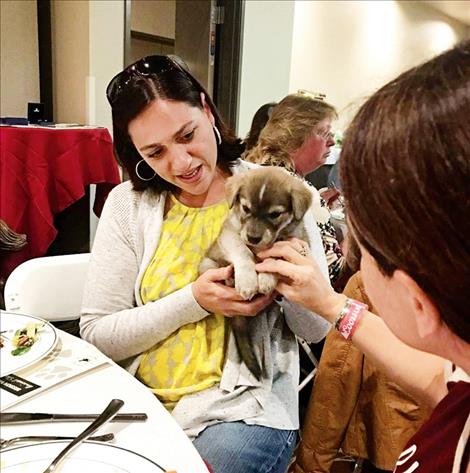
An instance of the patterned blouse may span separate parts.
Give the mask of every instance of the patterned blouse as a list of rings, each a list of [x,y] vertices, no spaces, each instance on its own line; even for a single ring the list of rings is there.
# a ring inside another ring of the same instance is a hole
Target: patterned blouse
[[[340,277],[345,264],[345,258],[338,241],[335,229],[330,221],[330,213],[326,202],[320,195],[317,189],[307,181],[303,180],[308,184],[310,188],[314,190],[314,194],[318,194],[318,202],[314,198],[314,205],[317,204],[317,208],[314,207],[314,214],[316,219],[327,261],[330,280],[332,284]]]
[[[157,396],[167,409],[172,410],[181,397],[207,389],[220,381],[222,373],[225,353],[225,317],[218,314],[212,314],[197,322],[186,324],[148,350],[144,353],[136,375]],[[208,249],[218,236],[228,212],[228,205],[225,200],[214,205],[202,208],[192,208],[184,205],[171,195],[173,205],[164,219],[160,241],[153,257],[144,275],[141,286],[141,293],[143,304],[157,300],[193,282],[198,277],[198,266]]]

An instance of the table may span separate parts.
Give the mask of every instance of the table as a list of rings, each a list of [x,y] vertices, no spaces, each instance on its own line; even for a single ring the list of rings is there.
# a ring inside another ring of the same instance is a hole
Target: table
[[[64,348],[72,347],[78,343],[92,354],[98,353],[106,359],[106,364],[64,382],[4,410],[6,412],[99,413],[113,397],[122,399],[125,403],[120,412],[145,412],[148,416],[147,422],[129,423],[109,423],[99,429],[96,435],[107,433],[115,433],[115,445],[140,453],[166,468],[175,470],[179,473],[208,473],[207,468],[192,443],[165,408],[147,388],[130,374],[102,354],[92,345],[65,332],[58,330]],[[58,422],[50,423],[1,425],[1,438],[10,438],[22,435],[78,435],[87,425],[81,422]]]
[[[27,235],[28,245],[19,252],[2,255],[0,263],[0,278],[6,279],[14,268],[28,259],[45,255],[48,248],[57,235],[57,231],[54,225],[54,216],[84,196],[87,188],[90,184],[97,184],[94,211],[99,216],[109,191],[120,182],[119,171],[114,156],[112,139],[106,128],[87,128],[59,129],[35,127],[23,127],[1,126],[0,131],[0,218],[6,222],[12,230]]]

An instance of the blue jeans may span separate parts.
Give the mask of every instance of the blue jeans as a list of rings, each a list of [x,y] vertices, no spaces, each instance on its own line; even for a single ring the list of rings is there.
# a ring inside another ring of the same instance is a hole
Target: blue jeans
[[[193,442],[201,457],[208,462],[214,473],[285,473],[296,444],[297,430],[282,430],[256,425],[249,425],[242,422],[226,422],[207,427]]]

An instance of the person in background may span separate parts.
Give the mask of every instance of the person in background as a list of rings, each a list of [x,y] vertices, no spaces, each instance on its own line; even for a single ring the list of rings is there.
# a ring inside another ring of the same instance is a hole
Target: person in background
[[[465,473],[470,471],[469,453],[470,411],[470,321],[469,314],[470,250],[468,239],[470,232],[468,185],[470,178],[470,41],[467,40],[427,62],[400,75],[373,94],[360,109],[348,129],[341,154],[340,171],[350,230],[361,249],[361,273],[367,295],[382,318],[377,317],[358,302],[334,291],[325,282],[312,259],[299,253],[305,251],[304,243],[298,240],[277,243],[257,256],[263,259],[256,270],[277,273],[282,277],[276,289],[286,297],[322,315],[373,362],[407,391],[419,396],[433,408],[431,416],[404,447],[396,462],[395,473],[447,472]]]
[[[258,109],[253,117],[250,129],[244,142],[245,146],[245,151],[249,150],[255,146],[258,140],[260,132],[264,127],[271,116],[274,109],[277,105],[276,101],[262,105],[259,109]]]
[[[299,357],[296,335],[315,341],[322,340],[330,325],[311,312],[285,300],[280,301],[284,316],[277,310],[264,310],[274,298],[274,293],[245,301],[225,281],[233,275],[231,266],[198,273],[199,263],[219,233],[228,210],[225,194],[225,181],[233,174],[247,171],[255,166],[239,160],[242,145],[225,125],[207,92],[180,63],[167,56],[150,56],[140,60],[114,77],[107,87],[107,97],[112,109],[114,142],[117,157],[131,179],[116,187],[109,195],[99,223],[92,251],[80,320],[81,336],[126,368],[151,390],[172,414],[215,473],[259,472],[284,473],[294,448],[299,424],[297,386],[299,375]],[[254,379],[240,359],[233,334],[228,329],[226,317],[256,315],[252,325],[264,347],[266,374],[260,381]],[[310,243],[327,280],[327,266],[317,228],[309,231]]]
[[[323,100],[315,99],[310,95],[301,93],[287,95],[274,109],[271,117],[261,131],[256,146],[244,152],[243,157],[247,161],[264,165],[280,166],[303,178],[309,173],[324,164],[334,143],[333,135],[331,131],[332,122],[337,116],[335,108]],[[335,230],[330,222],[330,215],[327,206],[316,189],[312,187],[315,205],[315,215],[320,232],[328,264],[330,280],[334,284],[339,278],[345,265],[341,248],[337,240]]]
[[[4,220],[0,219],[0,258],[2,258],[6,253],[11,252],[19,251],[27,245],[27,239],[25,234],[20,234],[11,229]],[[0,309],[5,309],[5,301],[3,296],[4,292],[5,283],[6,281],[0,277]]]

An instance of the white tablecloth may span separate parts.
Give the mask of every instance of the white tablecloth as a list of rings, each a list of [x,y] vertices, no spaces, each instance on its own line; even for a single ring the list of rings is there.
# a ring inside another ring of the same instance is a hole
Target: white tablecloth
[[[207,468],[191,442],[164,407],[147,388],[126,371],[107,358],[107,363],[93,370],[51,388],[5,410],[4,412],[43,412],[66,413],[100,413],[112,398],[122,399],[125,403],[120,412],[145,412],[148,416],[147,422],[131,423],[108,423],[99,430],[96,435],[113,432],[115,436],[114,444],[139,453],[151,459],[169,470],[175,470],[179,473],[207,473]],[[78,435],[88,424],[81,422],[46,422],[48,423],[1,425],[1,438],[8,438],[24,435]],[[65,348],[77,343],[85,344],[90,353],[97,353],[96,347],[59,330],[61,340]]]

